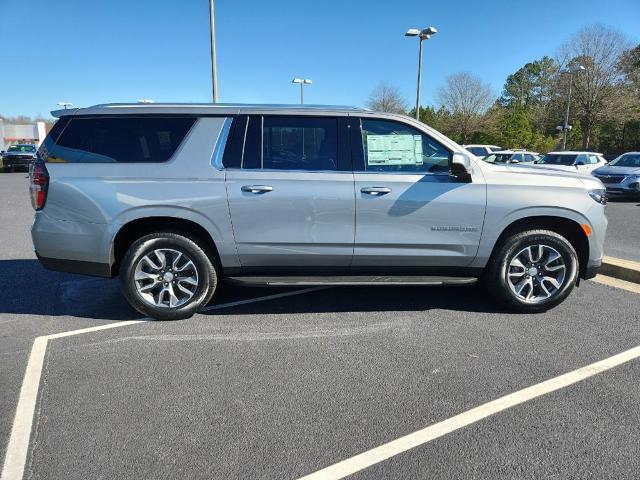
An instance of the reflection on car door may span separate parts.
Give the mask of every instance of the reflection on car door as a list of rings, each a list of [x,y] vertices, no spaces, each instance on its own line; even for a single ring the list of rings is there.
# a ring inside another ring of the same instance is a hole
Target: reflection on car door
[[[243,142],[242,147],[236,149],[235,169],[226,165],[228,157],[225,151],[226,185],[232,224],[240,261],[243,267],[262,266],[287,267],[348,267],[352,259],[354,235],[354,181],[348,146],[346,122],[345,118],[265,116],[254,116],[245,125],[240,118],[237,126],[246,132],[245,136],[232,133],[230,142]]]
[[[351,130],[355,172],[356,214],[356,228],[353,267],[395,266],[399,267],[466,266],[475,258],[482,230],[486,203],[486,191],[484,180],[479,172],[474,173],[472,183],[460,183],[449,176],[451,152],[437,141],[413,126],[395,121],[366,117],[356,121]]]

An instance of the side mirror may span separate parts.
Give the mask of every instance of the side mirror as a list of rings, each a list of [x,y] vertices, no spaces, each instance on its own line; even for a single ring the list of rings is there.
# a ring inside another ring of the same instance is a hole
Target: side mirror
[[[451,178],[463,183],[472,183],[472,178],[471,174],[472,172],[472,168],[471,161],[468,156],[461,153],[453,153],[453,155],[449,174]]]

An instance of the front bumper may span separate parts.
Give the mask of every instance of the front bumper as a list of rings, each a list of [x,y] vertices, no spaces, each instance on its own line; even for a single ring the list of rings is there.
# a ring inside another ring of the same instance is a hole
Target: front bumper
[[[606,189],[607,194],[612,196],[619,195],[640,195],[640,178],[625,178],[621,181],[616,183],[606,183],[606,177],[595,176],[603,182]]]
[[[598,273],[599,269],[600,269],[602,264],[602,260],[597,260],[599,261],[593,261],[588,265],[587,266],[584,273],[584,279],[587,280],[595,277]]]
[[[24,168],[29,169],[29,168],[33,161],[33,159],[16,158],[8,157],[3,157],[3,168]]]

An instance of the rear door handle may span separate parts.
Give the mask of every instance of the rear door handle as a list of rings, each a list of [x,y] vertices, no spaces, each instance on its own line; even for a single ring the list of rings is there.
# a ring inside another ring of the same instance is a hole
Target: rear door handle
[[[273,187],[266,185],[245,185],[241,187],[241,191],[249,193],[260,194],[261,194],[273,191]]]
[[[391,189],[386,187],[364,187],[359,190],[363,193],[374,196],[381,196],[391,192]]]

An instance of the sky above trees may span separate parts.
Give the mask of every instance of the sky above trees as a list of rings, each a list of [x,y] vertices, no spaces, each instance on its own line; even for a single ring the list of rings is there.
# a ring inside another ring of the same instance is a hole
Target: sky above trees
[[[581,0],[552,1],[462,0],[455,2],[340,0],[307,1],[291,0],[216,0],[216,28],[218,45],[218,73],[221,102],[297,103],[299,90],[289,82],[295,76],[310,78],[315,82],[305,90],[305,100],[312,103],[364,105],[370,91],[383,80],[392,83],[408,100],[415,93],[417,39],[403,37],[407,29],[435,26],[439,32],[424,44],[423,104],[434,105],[437,92],[448,76],[463,71],[472,72],[499,94],[506,77],[524,64],[546,56],[555,57],[558,47],[583,26],[597,22],[613,26],[640,43],[640,2],[636,0],[610,0],[605,3]],[[0,37],[3,46],[3,74],[0,78],[0,113],[7,115],[46,115],[61,100],[84,106],[104,102],[135,101],[144,97],[158,101],[210,101],[210,68],[207,0],[111,0],[107,2],[89,2],[85,0],[0,0],[0,14],[3,20]]]

